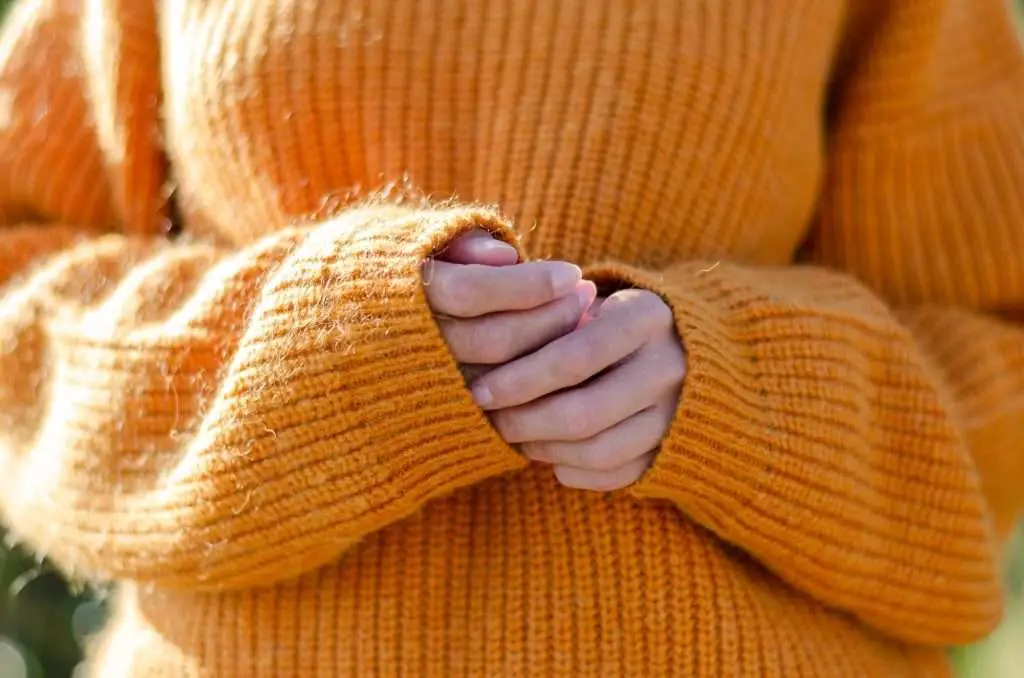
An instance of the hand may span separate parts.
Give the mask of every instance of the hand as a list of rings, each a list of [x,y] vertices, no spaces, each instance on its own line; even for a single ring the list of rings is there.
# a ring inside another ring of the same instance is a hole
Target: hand
[[[581,271],[577,266],[564,262],[518,263],[518,254],[512,246],[498,241],[482,230],[475,230],[457,239],[424,266],[423,277],[426,296],[454,358],[462,365],[493,365],[507,362],[530,352],[571,331],[578,323],[584,310],[591,304],[597,292],[593,283],[581,280]]]
[[[534,353],[497,368],[474,382],[473,394],[479,406],[491,412],[492,422],[506,442],[520,444],[524,454],[534,460],[551,464],[560,483],[573,488],[606,491],[622,488],[638,480],[649,466],[675,414],[686,369],[685,352],[675,332],[672,310],[655,294],[640,290],[626,290],[613,294],[591,312],[592,318],[578,329],[554,341]]]

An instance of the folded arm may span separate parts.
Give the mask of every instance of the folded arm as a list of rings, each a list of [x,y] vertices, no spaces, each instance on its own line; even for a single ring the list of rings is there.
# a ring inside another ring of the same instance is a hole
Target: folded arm
[[[6,288],[0,302],[0,463],[3,479],[0,503],[17,534],[71,572],[198,588],[258,585],[288,577],[332,560],[361,537],[410,514],[432,498],[520,466],[522,460],[496,436],[470,398],[426,300],[420,279],[423,260],[457,235],[478,226],[510,238],[508,228],[491,213],[467,208],[434,211],[381,208],[353,209],[322,225],[283,232],[232,254],[202,245],[169,245],[115,235],[85,240],[71,248],[57,238],[53,257]],[[44,248],[52,230],[0,232],[0,252]]]
[[[408,209],[384,205],[354,207],[329,220],[286,231],[223,248],[165,238],[169,210],[159,188],[168,180],[160,147],[160,47],[154,2],[43,0],[16,5],[0,37],[0,83],[10,104],[0,131],[0,511],[15,537],[80,577],[125,579],[200,590],[261,585],[297,575],[334,559],[363,536],[409,515],[432,498],[522,465],[518,456],[498,439],[467,394],[454,355],[500,359],[502,350],[475,351],[478,342],[509,324],[501,313],[466,319],[495,309],[476,309],[464,293],[444,302],[438,263],[433,287],[423,288],[423,261],[474,228],[510,241],[510,228],[491,211],[466,207]],[[547,263],[496,269],[489,286],[475,284],[474,271],[452,274],[475,288],[552,291],[543,284],[557,266]],[[563,300],[543,307],[539,335],[519,332],[526,345],[558,331],[572,305]],[[479,242],[446,254],[514,261],[518,253],[482,249]],[[457,316],[437,326],[433,307]]]
[[[828,166],[818,219],[800,265],[773,268],[714,261],[686,262],[659,272],[611,264],[592,272],[609,286],[634,285],[656,291],[671,305],[689,363],[677,416],[650,472],[631,491],[638,496],[668,500],[798,588],[896,638],[928,644],[962,644],[982,637],[1001,619],[1000,542],[1024,508],[1024,330],[1020,323],[1024,300],[1024,53],[1009,5],[1002,0],[938,0],[909,4],[855,0],[834,87]]]
[[[815,267],[764,268],[696,261],[659,274],[612,265],[592,272],[607,284],[630,284],[656,290],[671,304],[687,355],[688,369],[679,409],[652,467],[630,491],[638,497],[667,500],[729,542],[749,552],[786,581],[892,635],[918,642],[958,644],[986,633],[1000,617],[1002,596],[992,511],[1000,525],[1008,525],[1022,508],[1019,482],[1024,461],[1024,329],[981,314],[929,305],[902,312],[889,310],[861,284],[842,274]]]

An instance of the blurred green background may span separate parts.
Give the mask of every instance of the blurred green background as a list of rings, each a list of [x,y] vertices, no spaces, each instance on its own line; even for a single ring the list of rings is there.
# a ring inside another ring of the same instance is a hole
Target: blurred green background
[[[94,590],[74,590],[48,565],[7,544],[0,530],[0,678],[70,678],[80,661],[82,644],[101,627],[106,613],[106,592]],[[953,657],[960,678],[1021,678],[1024,674],[1024,530],[1020,530],[1007,567],[1007,576],[1012,598],[1006,621],[987,641],[976,646],[954,650]],[[0,0],[1,15],[17,0]],[[1024,0],[1015,0],[1023,11]]]
[[[104,614],[103,595],[96,591],[73,591],[53,569],[8,544],[4,532],[0,528],[0,678],[70,678],[80,661],[82,643],[101,626]],[[0,0],[0,18],[4,14],[16,0]]]

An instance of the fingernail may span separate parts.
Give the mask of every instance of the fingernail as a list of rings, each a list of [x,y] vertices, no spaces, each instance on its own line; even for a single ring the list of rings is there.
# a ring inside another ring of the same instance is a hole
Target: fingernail
[[[478,256],[482,256],[492,265],[502,266],[515,264],[519,262],[519,253],[514,247],[504,242],[492,239],[479,242]]]
[[[580,268],[574,265],[568,264],[558,266],[551,272],[551,282],[555,294],[559,296],[569,293],[582,278],[582,272]]]
[[[596,287],[592,281],[583,281],[576,286],[576,293],[580,311],[583,312],[590,308],[596,296]]]
[[[493,402],[493,396],[489,388],[482,384],[477,384],[472,387],[471,392],[474,400],[478,406],[485,407],[489,405]]]
[[[518,254],[515,248],[509,244],[492,238],[481,242],[475,245],[482,248],[486,251],[491,251],[510,252]]]

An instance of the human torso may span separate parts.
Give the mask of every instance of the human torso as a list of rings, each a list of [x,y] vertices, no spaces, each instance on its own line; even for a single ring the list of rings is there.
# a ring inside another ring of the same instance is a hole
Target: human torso
[[[530,255],[588,262],[609,258],[656,267],[696,257],[779,264],[791,261],[812,220],[823,171],[824,105],[844,10],[841,2],[733,0],[370,0],[235,2],[231,0],[166,0],[162,20],[166,136],[185,223],[235,241],[248,241],[289,222],[331,212],[368,191],[382,189],[496,204],[515,221]],[[221,595],[196,595],[149,589],[127,589],[120,619],[136,646],[128,655],[112,634],[105,655],[132,675],[258,676],[479,675],[892,676],[943,675],[946,665],[939,654],[919,654],[868,632],[852,619],[823,607],[667,505],[561,489],[543,467],[460,491],[362,542],[336,564],[274,588]]]
[[[435,197],[494,203],[515,220],[532,255],[588,261],[608,257],[655,266],[694,256],[722,256],[776,264],[790,259],[811,220],[820,180],[825,92],[844,9],[842,3],[679,0],[526,1],[406,0],[235,3],[213,0],[169,3],[164,15],[167,135],[184,206],[195,219],[254,233],[336,206],[352,196],[387,186],[408,186]]]

